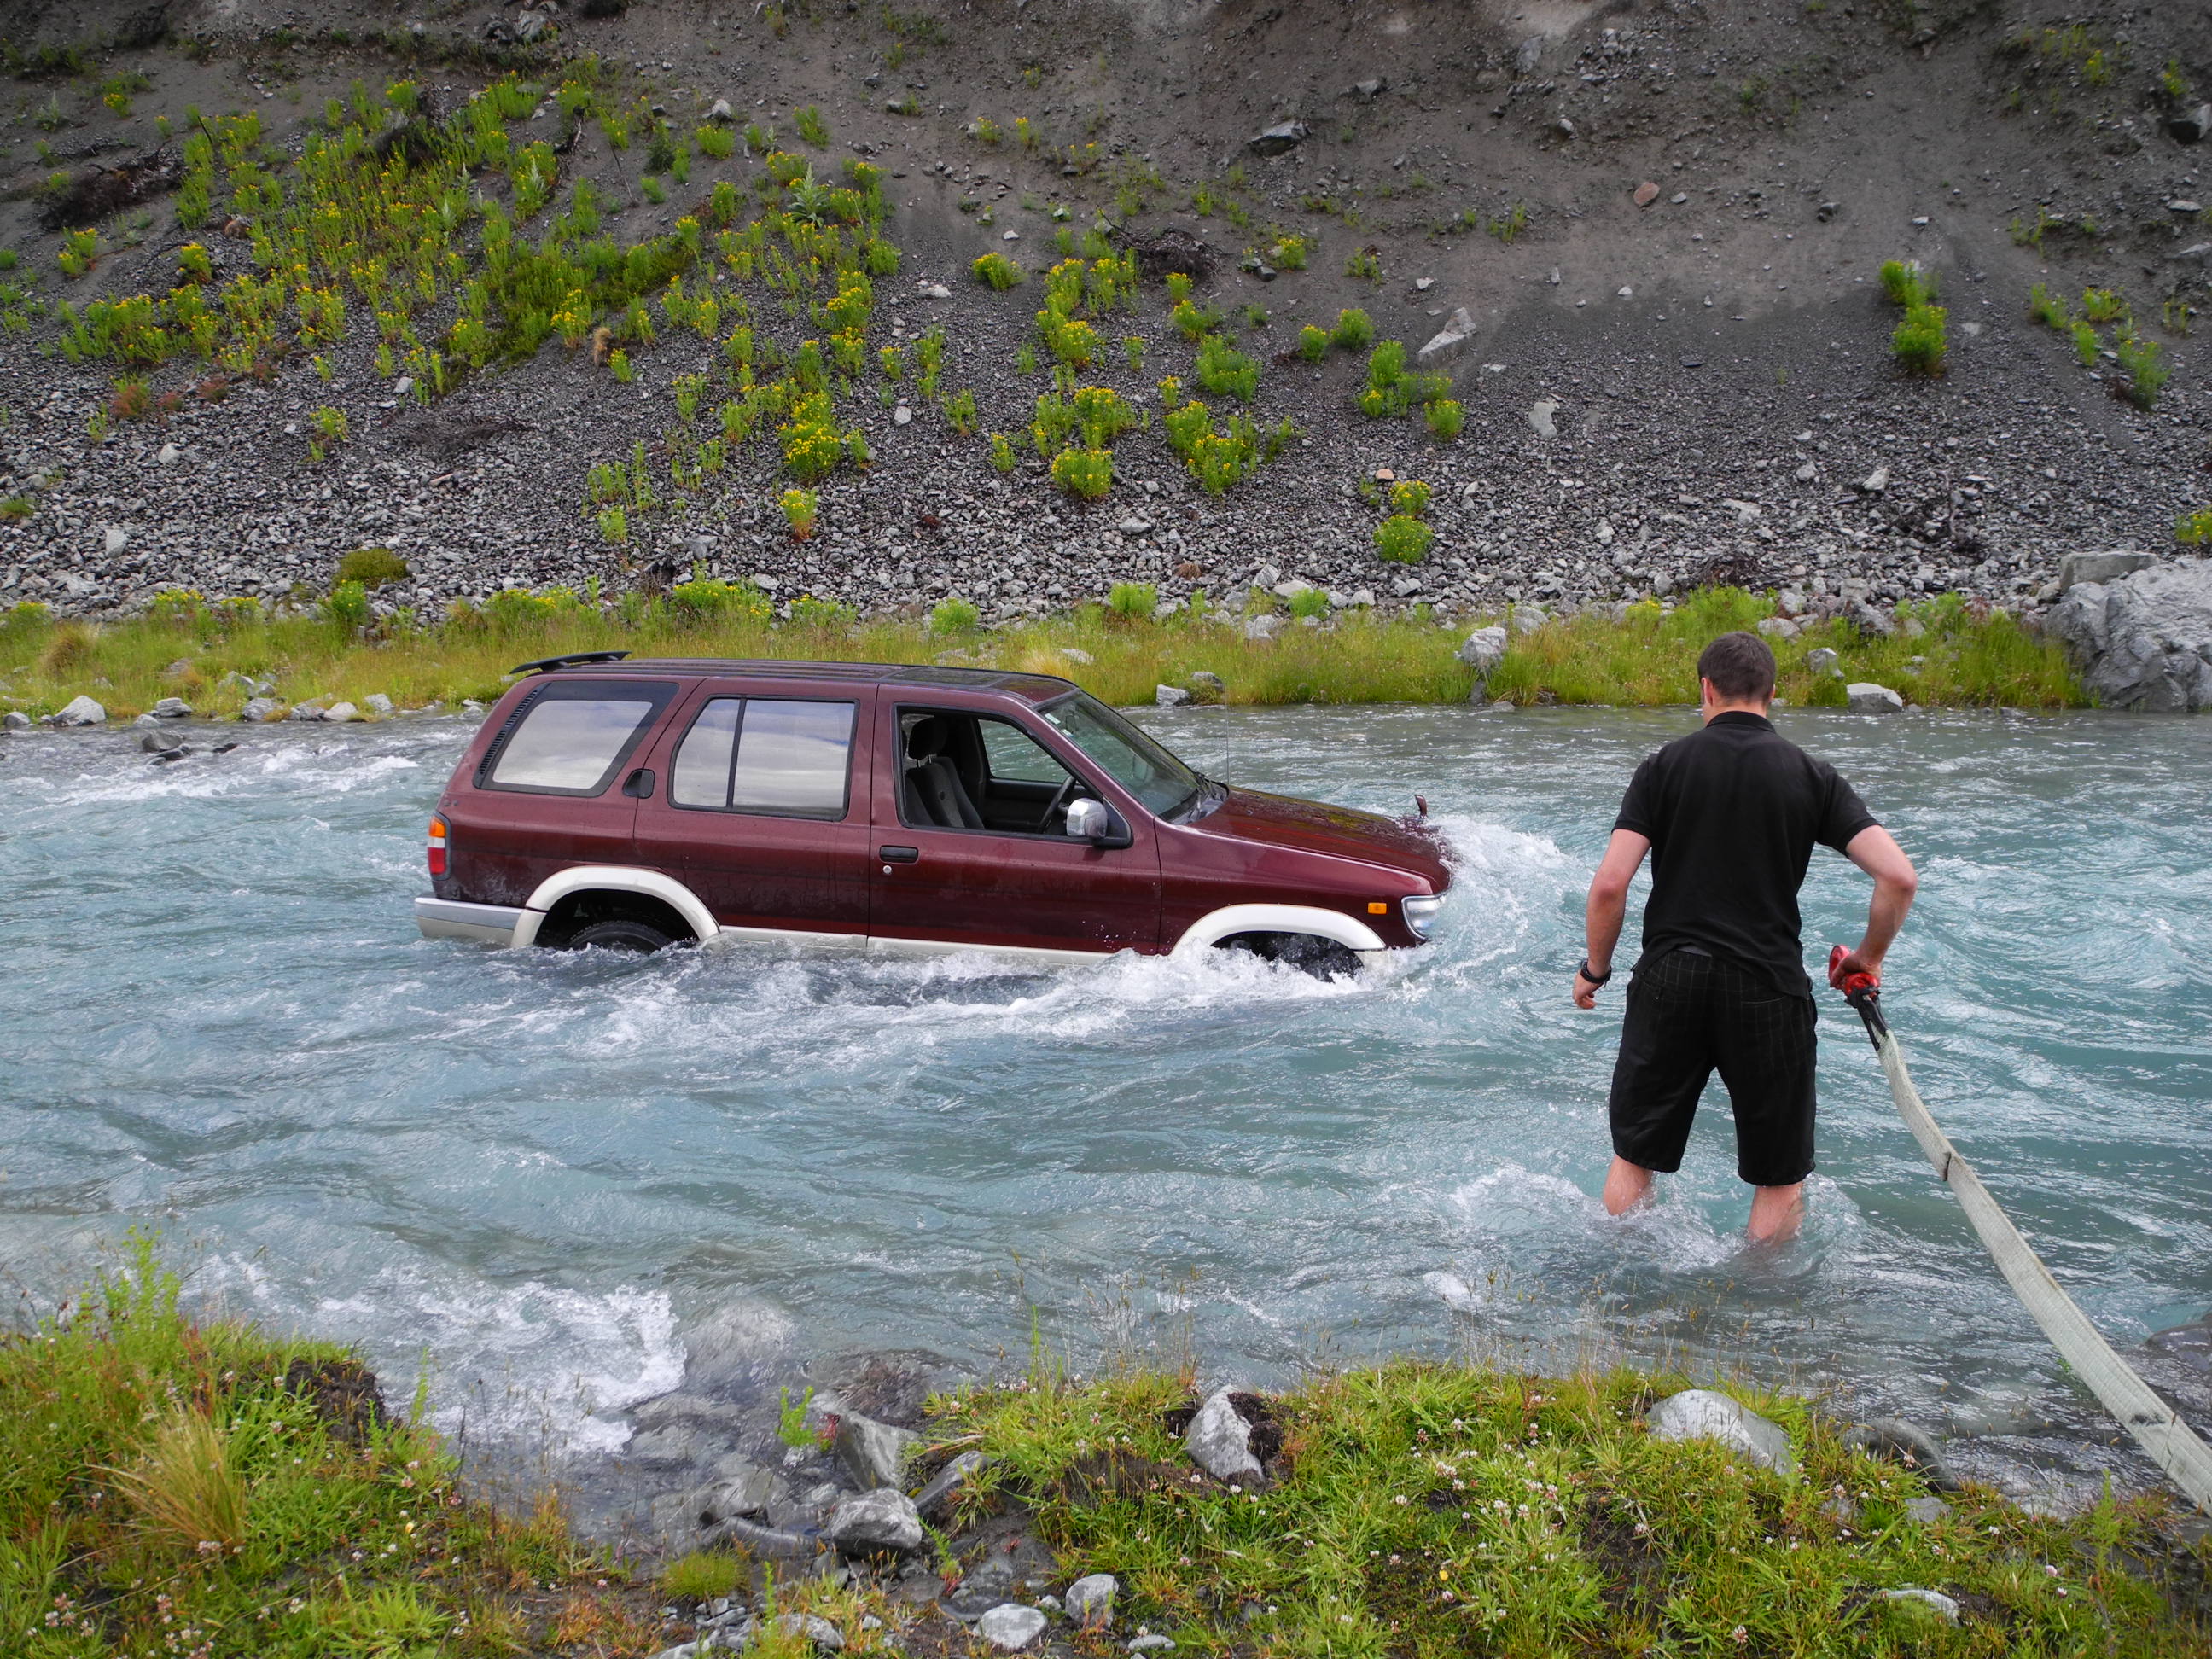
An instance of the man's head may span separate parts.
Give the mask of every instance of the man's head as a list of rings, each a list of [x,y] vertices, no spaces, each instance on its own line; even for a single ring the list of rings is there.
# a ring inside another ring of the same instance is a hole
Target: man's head
[[[1701,699],[1707,716],[1723,708],[1745,708],[1764,713],[1773,695],[1777,674],[1776,662],[1769,646],[1755,634],[1737,630],[1718,636],[1705,647],[1698,659],[1698,670],[1701,683]]]

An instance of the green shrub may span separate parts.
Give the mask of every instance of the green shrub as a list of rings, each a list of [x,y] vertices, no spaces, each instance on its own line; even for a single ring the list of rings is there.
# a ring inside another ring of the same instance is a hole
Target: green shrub
[[[1201,386],[1210,393],[1232,396],[1248,404],[1255,397],[1259,368],[1256,359],[1236,350],[1223,336],[1210,333],[1200,342],[1194,370]]]
[[[1193,289],[1193,279],[1187,273],[1171,272],[1165,276],[1165,284],[1168,289],[1171,305],[1180,305],[1188,301]]]
[[[2145,341],[2130,332],[2118,337],[2113,348],[2128,378],[2123,392],[2137,408],[2148,410],[2155,404],[2160,390],[2172,371],[2165,361],[2163,349],[2154,342]]]
[[[1302,328],[1298,338],[1297,350],[1303,359],[1310,363],[1318,363],[1323,360],[1331,344],[1331,337],[1328,331],[1310,324]]]
[[[695,623],[711,625],[741,622],[763,623],[773,613],[768,596],[749,581],[734,583],[696,574],[691,580],[674,585],[666,595],[671,609]]]
[[[2084,320],[2072,323],[2070,331],[2078,361],[2085,368],[2094,367],[2098,361],[2101,349],[2101,343],[2093,325]]]
[[[1304,238],[1296,235],[1287,235],[1279,240],[1271,249],[1273,263],[1283,270],[1299,270],[1306,268],[1309,257],[1309,245]]]
[[[2045,284],[2039,283],[2032,286],[2029,295],[2029,313],[2037,322],[2055,330],[2064,330],[2069,326],[2069,313],[2064,302],[2051,294]]]
[[[789,609],[789,620],[793,626],[828,629],[848,626],[858,620],[857,610],[850,605],[805,594],[792,601]]]
[[[1015,469],[1018,459],[1012,441],[1005,434],[994,433],[990,437],[990,454],[992,465],[1002,474],[1011,472]]]
[[[1109,492],[1112,482],[1111,453],[1104,448],[1069,448],[1060,451],[1052,458],[1050,471],[1054,483],[1071,496],[1084,500],[1101,500]]]
[[[1419,518],[1424,515],[1432,496],[1431,487],[1423,481],[1406,480],[1393,483],[1389,492],[1389,505],[1393,514]]]
[[[1880,267],[1880,278],[1886,295],[1892,303],[1908,309],[1929,303],[1935,295],[1935,283],[1917,261],[1888,260]]]
[[[702,154],[717,160],[727,160],[734,155],[737,143],[737,137],[728,127],[710,124],[699,125],[694,132],[694,140]]]
[[[343,634],[350,636],[367,625],[370,616],[368,590],[360,580],[338,581],[320,607],[322,617]]]
[[[733,1555],[695,1551],[670,1564],[663,1571],[659,1583],[661,1594],[677,1601],[704,1602],[731,1595],[744,1577],[743,1566]]]
[[[625,509],[619,505],[606,507],[597,515],[597,526],[604,540],[611,544],[620,545],[629,541],[629,531]]]
[[[1200,306],[1188,299],[1176,304],[1170,313],[1170,320],[1187,337],[1195,342],[1219,326],[1223,318],[1218,308]]]
[[[1332,337],[1335,344],[1347,350],[1364,350],[1373,339],[1376,332],[1374,325],[1367,313],[1358,308],[1347,308],[1340,311]]]
[[[808,144],[817,149],[827,147],[830,136],[826,121],[817,106],[810,104],[800,108],[794,114],[801,137]]]
[[[784,490],[780,499],[780,506],[787,520],[793,538],[797,541],[809,540],[814,533],[818,516],[818,497],[815,490],[793,488]]]
[[[1326,615],[1330,608],[1326,590],[1310,586],[1293,592],[1288,601],[1289,612],[1294,618],[1302,619],[1311,617],[1317,618]]]
[[[971,272],[976,280],[998,291],[1004,291],[1020,283],[1025,276],[1021,268],[1002,253],[994,251],[980,257],[971,264]]]
[[[974,435],[980,424],[980,416],[973,391],[963,388],[946,400],[944,409],[947,420],[957,435],[963,438]]]
[[[2202,546],[2212,544],[2212,507],[2177,517],[2175,537],[2180,544],[2190,546]]]
[[[1914,373],[1932,376],[1942,373],[1947,349],[1946,308],[1923,303],[1911,305],[1893,333],[1893,352],[1899,363]]]
[[[1134,582],[1122,582],[1114,585],[1108,593],[1106,604],[1109,611],[1127,619],[1136,621],[1151,620],[1159,602],[1158,591],[1154,585]]]
[[[355,549],[343,556],[337,568],[335,580],[340,583],[356,582],[371,590],[408,580],[411,572],[403,558],[389,549],[379,545]]]
[[[1391,562],[1414,563],[1421,561],[1434,538],[1434,531],[1419,518],[1399,512],[1383,520],[1376,527],[1373,536],[1379,556]]]
[[[942,600],[932,610],[927,624],[930,632],[939,635],[956,635],[974,631],[981,623],[981,614],[976,606],[963,598],[954,596]]]
[[[2084,313],[2092,324],[2106,324],[2118,319],[2125,313],[2127,307],[2119,295],[2112,290],[2102,289],[2087,289],[2081,295]]]
[[[1441,441],[1449,442],[1456,439],[1463,428],[1463,408],[1458,401],[1446,398],[1438,398],[1431,400],[1423,405],[1423,417],[1432,435]]]
[[[1377,283],[1382,281],[1383,269],[1378,249],[1370,246],[1356,252],[1346,260],[1346,275]]]

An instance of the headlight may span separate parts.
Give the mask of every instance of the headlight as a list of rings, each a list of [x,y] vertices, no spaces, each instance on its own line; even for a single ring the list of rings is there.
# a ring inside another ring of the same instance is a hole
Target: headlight
[[[1408,896],[1401,900],[1401,910],[1407,927],[1418,937],[1425,939],[1429,937],[1445,902],[1443,896]]]

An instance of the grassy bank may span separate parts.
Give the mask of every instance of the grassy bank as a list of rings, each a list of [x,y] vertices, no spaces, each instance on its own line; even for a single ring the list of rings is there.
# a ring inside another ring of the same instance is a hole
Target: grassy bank
[[[250,600],[209,604],[187,596],[112,624],[55,619],[34,605],[0,615],[0,705],[44,714],[86,693],[116,717],[136,715],[164,696],[182,696],[200,714],[234,715],[250,693],[223,678],[233,672],[274,684],[274,696],[287,703],[330,695],[356,702],[380,691],[404,708],[496,696],[515,662],[562,652],[623,647],[650,654],[971,663],[1062,673],[1115,703],[1151,702],[1157,684],[1182,684],[1200,670],[1220,676],[1231,704],[1463,702],[1474,677],[1454,655],[1470,625],[1345,611],[1317,628],[1289,616],[1274,640],[1246,638],[1243,613],[1190,606],[1161,621],[1092,605],[1060,617],[994,631],[957,626],[957,618],[855,621],[823,608],[809,619],[779,621],[751,589],[691,582],[667,599],[602,609],[568,593],[507,593],[427,626],[406,618],[364,626],[344,605],[276,617]],[[1796,704],[1842,704],[1845,680],[1874,679],[1924,705],[2063,708],[2087,702],[2055,645],[2025,632],[2008,616],[1975,616],[1954,600],[1937,600],[1916,612],[1919,636],[1866,637],[1845,623],[1816,624],[1777,645],[1782,696]],[[1723,587],[1695,594],[1672,611],[1639,605],[1619,620],[1592,612],[1516,635],[1487,693],[1520,703],[1668,704],[1696,701],[1696,653],[1713,635],[1773,614],[1766,598]],[[1839,653],[1844,678],[1814,676],[1807,655],[1823,646]]]
[[[1015,1519],[1057,1552],[1058,1585],[1094,1571],[1121,1580],[1113,1642],[1057,1626],[1052,1647],[1106,1656],[1140,1626],[1171,1635],[1182,1653],[1335,1659],[1486,1655],[2201,1655],[2208,1633],[2168,1596],[2202,1595],[2204,1553],[2183,1560],[2159,1528],[2164,1500],[2106,1504],[2073,1522],[2033,1517],[1977,1489],[1932,1522],[1910,1517],[1917,1476],[1850,1449],[1803,1401],[1750,1397],[1790,1432],[1802,1468],[1790,1478],[1753,1468],[1716,1444],[1654,1440],[1642,1413],[1681,1381],[1622,1372],[1556,1380],[1410,1362],[1332,1376],[1267,1403],[1279,1446],[1255,1490],[1198,1476],[1176,1436],[1190,1378],[1138,1373],[1080,1386],[1042,1368],[1024,1383],[935,1401],[929,1458],[976,1447],[993,1461],[931,1549],[948,1590]],[[387,1416],[358,1364],[340,1349],[179,1316],[173,1280],[143,1247],[125,1269],[97,1283],[64,1321],[0,1343],[0,1650],[25,1658],[397,1659],[505,1655],[643,1656],[683,1638],[708,1598],[737,1592],[761,1613],[811,1612],[836,1625],[849,1653],[945,1656],[975,1649],[968,1630],[864,1567],[842,1584],[784,1562],[781,1578],[728,1551],[690,1554],[652,1578],[579,1543],[549,1504],[525,1520],[501,1515],[463,1491],[452,1453],[412,1411]],[[1960,1624],[1881,1592],[1913,1586],[1956,1600]],[[769,1659],[803,1659],[797,1640],[773,1632],[757,1649]]]

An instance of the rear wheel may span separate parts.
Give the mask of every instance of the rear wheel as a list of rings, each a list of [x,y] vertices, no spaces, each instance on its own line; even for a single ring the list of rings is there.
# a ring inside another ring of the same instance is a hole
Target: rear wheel
[[[627,917],[593,922],[575,931],[566,940],[566,949],[582,949],[594,946],[631,954],[649,954],[667,948],[675,942],[671,936],[648,923]]]

